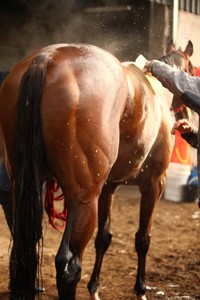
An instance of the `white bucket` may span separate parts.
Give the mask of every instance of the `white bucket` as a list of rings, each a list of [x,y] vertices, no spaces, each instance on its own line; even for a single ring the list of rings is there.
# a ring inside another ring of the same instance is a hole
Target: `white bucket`
[[[163,198],[169,200],[175,201],[177,202],[182,201],[183,195],[183,185],[185,185],[191,172],[191,166],[189,165],[182,164],[178,163],[170,162],[169,166],[167,170],[166,183]]]

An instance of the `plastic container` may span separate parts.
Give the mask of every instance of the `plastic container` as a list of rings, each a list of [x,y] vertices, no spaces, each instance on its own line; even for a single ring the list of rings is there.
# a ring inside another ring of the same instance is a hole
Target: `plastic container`
[[[189,176],[190,176],[191,172],[191,166],[189,165],[172,162],[170,162],[167,172],[165,189],[163,197],[165,199],[174,201],[178,202],[183,201],[183,186],[187,184]]]
[[[191,173],[188,179],[188,180],[187,184],[190,185],[199,185],[198,178],[198,167],[196,166],[194,166],[191,171]]]
[[[198,174],[198,167],[196,166],[194,166],[191,171],[191,173],[188,179],[187,184],[183,186],[183,201],[186,202],[196,202],[194,201],[198,200],[199,187]]]
[[[198,185],[190,184],[192,185],[187,184],[185,185],[183,185],[182,190],[182,201],[187,202],[194,202],[198,200]]]

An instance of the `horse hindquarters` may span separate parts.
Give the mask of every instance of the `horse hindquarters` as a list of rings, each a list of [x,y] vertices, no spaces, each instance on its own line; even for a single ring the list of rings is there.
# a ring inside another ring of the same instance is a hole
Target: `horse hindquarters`
[[[42,185],[41,174],[44,167],[57,179],[63,191],[66,201],[68,213],[67,226],[56,258],[57,284],[60,299],[75,299],[76,286],[80,276],[81,263],[83,252],[93,232],[96,220],[98,200],[103,185],[117,157],[119,138],[119,120],[125,105],[127,90],[126,77],[118,60],[110,54],[105,51],[93,46],[83,45],[53,45],[38,51],[23,60],[10,74],[7,81],[7,93],[2,92],[1,107],[5,108],[0,114],[4,129],[5,143],[8,149],[9,162],[11,166],[13,184],[14,206],[14,267],[12,282],[12,298],[30,300],[34,298],[34,288],[38,259],[36,245],[41,232],[42,212],[41,189]],[[19,102],[17,96],[19,89],[18,82],[21,74],[25,74],[20,88],[21,92]],[[12,118],[6,118],[3,114],[10,111]],[[9,99],[9,105],[5,104],[2,98]],[[16,113],[15,108],[19,104],[19,108]],[[16,155],[12,156],[13,147]],[[11,85],[12,92],[8,91]],[[15,116],[17,120],[17,126],[15,122]]]
[[[66,201],[68,214],[66,227],[63,236],[56,258],[57,283],[59,299],[75,299],[76,286],[80,278],[82,256],[85,248],[93,233],[96,224],[98,200],[102,187],[117,156],[119,141],[119,120],[126,98],[126,78],[119,63],[106,53],[93,53],[80,61],[81,50],[76,64],[67,58],[62,61],[62,69],[60,60],[57,65],[55,60],[49,69],[49,74],[58,74],[55,85],[48,84],[48,89],[44,90],[41,108],[43,119],[43,134],[48,166],[52,173],[57,179],[63,191]],[[56,100],[52,98],[52,94],[56,95]]]

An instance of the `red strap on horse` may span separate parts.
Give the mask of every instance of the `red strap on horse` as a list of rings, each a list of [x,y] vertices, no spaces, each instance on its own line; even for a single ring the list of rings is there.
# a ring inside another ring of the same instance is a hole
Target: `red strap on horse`
[[[58,191],[60,187],[59,187],[58,183],[52,180],[48,180],[46,183],[46,187],[45,206],[45,210],[48,216],[49,220],[49,224],[51,224],[54,229],[60,230],[64,228],[66,224],[67,212],[65,201],[64,202],[64,207],[62,212],[58,213],[57,212],[54,206],[54,201],[57,201],[64,200],[64,196],[62,192],[60,195],[55,196],[54,194]],[[54,222],[56,218],[63,221],[63,225],[59,226],[56,226]]]
[[[178,113],[179,112],[183,109],[184,109],[185,105],[183,104],[179,104],[181,105],[176,108],[172,108],[172,111],[174,111],[174,113]]]

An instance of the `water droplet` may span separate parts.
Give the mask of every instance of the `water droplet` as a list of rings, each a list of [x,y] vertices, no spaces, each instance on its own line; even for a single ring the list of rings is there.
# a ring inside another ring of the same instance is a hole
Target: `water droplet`
[[[162,291],[160,291],[156,292],[157,295],[164,296],[166,294]]]

